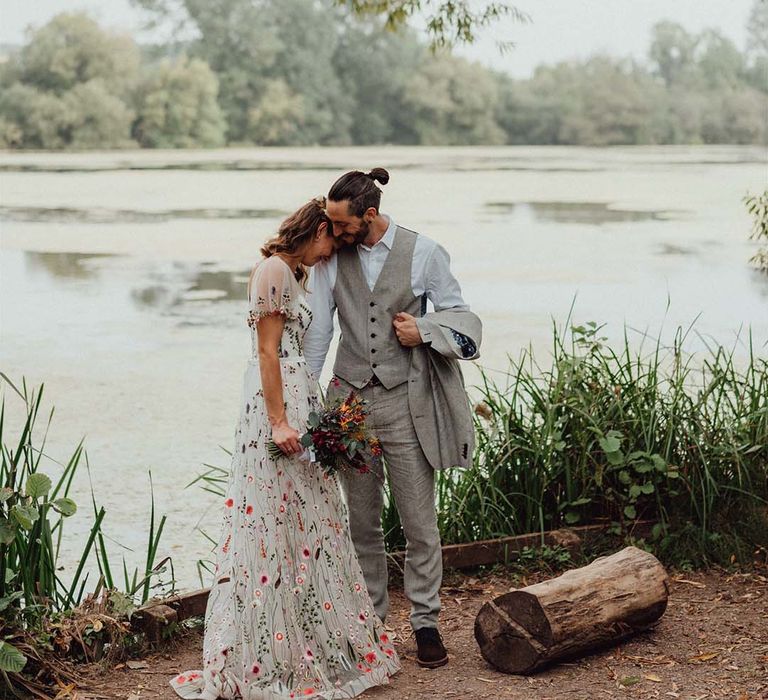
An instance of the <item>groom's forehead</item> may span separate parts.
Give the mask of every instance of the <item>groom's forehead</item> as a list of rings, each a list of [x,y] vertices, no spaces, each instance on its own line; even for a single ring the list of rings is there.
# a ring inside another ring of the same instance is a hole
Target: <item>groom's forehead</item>
[[[344,222],[356,220],[354,219],[358,218],[351,214],[349,210],[349,201],[347,200],[340,201],[328,200],[326,204],[326,213],[332,221]]]

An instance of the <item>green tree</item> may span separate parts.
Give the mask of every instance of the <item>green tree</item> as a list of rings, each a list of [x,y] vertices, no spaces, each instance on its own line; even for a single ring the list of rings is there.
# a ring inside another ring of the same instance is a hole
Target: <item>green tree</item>
[[[703,83],[710,89],[732,88],[743,80],[745,69],[744,58],[737,48],[734,43],[715,30],[705,30],[697,39],[697,65],[699,74]]]
[[[83,13],[64,13],[56,16],[42,27],[29,33],[27,42],[18,54],[14,73],[17,80],[41,90],[61,94],[79,84],[100,78],[108,86],[111,94],[126,96],[138,77],[139,53],[134,41],[128,36],[113,34],[102,30],[96,22]]]
[[[295,145],[343,145],[351,142],[349,131],[352,112],[356,106],[349,92],[343,89],[339,78],[334,71],[333,57],[339,40],[338,15],[310,0],[272,0],[265,8],[280,44],[273,63],[265,73],[270,80],[281,79],[294,93],[302,96],[304,105],[304,119],[295,141]]]
[[[70,121],[65,104],[60,97],[21,83],[16,83],[0,92],[0,117],[6,124],[5,131],[9,142],[5,145],[42,149],[59,149],[68,145],[67,139]]]
[[[416,143],[418,139],[404,111],[403,98],[405,87],[424,57],[424,48],[419,42],[414,32],[406,30],[396,33],[385,30],[380,21],[373,20],[366,23],[346,20],[333,59],[334,71],[353,106],[349,113],[351,118],[350,135],[354,144],[397,143]]]
[[[747,50],[750,52],[755,52],[759,54],[768,55],[768,2],[765,0],[754,0],[747,26],[748,37],[747,42]]]
[[[205,62],[182,55],[174,60],[165,60],[147,70],[145,77],[137,91],[137,118],[133,128],[134,136],[142,146],[166,148],[179,147],[210,147],[224,144],[225,121],[217,100],[218,83],[216,77]]]
[[[701,136],[704,143],[742,144],[767,143],[767,135],[766,115],[768,111],[768,96],[748,87],[742,87],[724,92],[713,93],[708,102],[708,106],[702,117]]]
[[[426,57],[405,87],[403,98],[405,114],[421,144],[432,145],[460,145],[499,144],[505,142],[505,134],[494,119],[498,100],[498,86],[491,73],[480,65],[441,52],[433,56]]]
[[[134,115],[127,104],[137,76],[139,52],[130,38],[102,31],[95,22],[83,14],[61,14],[39,29],[29,33],[28,41],[3,70],[2,83],[4,88],[0,97],[0,119],[4,125],[2,139],[6,146],[53,149],[65,148],[118,147],[130,145],[130,126]]]
[[[292,145],[300,140],[300,133],[305,123],[305,102],[302,96],[293,92],[289,86],[281,79],[268,81],[258,104],[251,108],[248,117],[247,137],[252,141],[261,145],[272,146]]]
[[[61,99],[66,115],[65,139],[67,147],[84,149],[95,148],[112,148],[127,147],[136,145],[129,137],[131,125],[134,117],[133,111],[118,97],[110,93],[102,79],[93,79],[86,82],[77,84],[65,93]]]
[[[228,121],[228,138],[233,142],[247,141],[254,128],[254,112],[258,117],[268,90],[275,91],[275,81],[282,81],[292,93],[303,96],[303,128],[295,130],[296,144],[349,143],[348,129],[352,104],[345,96],[337,77],[333,73],[331,62],[338,37],[335,13],[311,0],[222,0],[212,3],[195,0],[133,0],[156,17],[174,15],[193,27],[200,37],[189,46],[190,53],[206,61],[219,77],[219,101]]]
[[[649,56],[653,67],[657,75],[661,77],[667,86],[690,84],[695,77],[696,71],[695,55],[697,43],[697,38],[689,33],[679,24],[668,21],[663,21],[656,24],[652,30],[652,38]]]

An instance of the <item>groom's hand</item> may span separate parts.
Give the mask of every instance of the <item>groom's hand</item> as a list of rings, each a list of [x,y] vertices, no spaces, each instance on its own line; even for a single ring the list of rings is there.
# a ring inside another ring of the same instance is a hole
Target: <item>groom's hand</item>
[[[404,312],[399,312],[394,316],[393,323],[394,329],[400,343],[405,347],[415,347],[423,343],[422,338],[416,323],[416,318]]]

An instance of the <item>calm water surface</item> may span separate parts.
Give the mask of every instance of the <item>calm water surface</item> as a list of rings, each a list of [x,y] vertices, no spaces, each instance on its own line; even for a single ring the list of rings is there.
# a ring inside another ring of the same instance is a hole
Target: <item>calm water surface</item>
[[[161,552],[173,555],[177,578],[184,587],[196,585],[196,561],[210,549],[197,527],[216,534],[219,519],[216,500],[196,487],[185,488],[207,462],[225,467],[237,417],[240,384],[249,348],[244,299],[246,280],[261,244],[285,214],[315,194],[325,193],[336,176],[349,168],[389,167],[393,179],[385,189],[383,210],[403,224],[439,240],[449,251],[466,299],[486,323],[482,366],[500,374],[508,358],[530,344],[546,362],[553,321],[563,324],[573,303],[573,320],[606,322],[605,335],[619,340],[625,323],[631,328],[670,340],[677,328],[697,320],[689,347],[700,350],[709,341],[732,346],[744,357],[746,327],[751,327],[757,351],[765,355],[768,338],[768,280],[746,264],[755,247],[746,239],[750,225],[740,198],[763,188],[767,175],[764,150],[728,147],[608,149],[552,148],[482,148],[260,149],[193,152],[133,152],[70,154],[0,154],[0,297],[1,369],[14,379],[45,384],[46,406],[57,406],[45,452],[64,462],[82,436],[86,438],[91,478],[83,469],[73,491],[82,509],[70,522],[63,560],[71,565],[89,528],[89,485],[107,510],[106,530],[114,539],[113,552],[135,566],[141,557],[149,512],[148,469],[152,471],[158,510],[169,515]],[[466,368],[468,383],[477,382],[477,367]]]

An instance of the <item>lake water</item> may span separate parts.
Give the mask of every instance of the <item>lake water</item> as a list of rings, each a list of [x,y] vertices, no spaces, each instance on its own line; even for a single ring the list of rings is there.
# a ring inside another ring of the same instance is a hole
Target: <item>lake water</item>
[[[217,533],[218,499],[188,484],[207,462],[225,467],[237,417],[241,380],[249,349],[244,297],[246,278],[262,244],[285,214],[328,187],[346,169],[382,166],[391,169],[381,208],[397,221],[438,240],[449,250],[466,299],[486,324],[481,365],[501,378],[508,358],[531,344],[546,364],[553,320],[563,325],[573,304],[573,320],[606,322],[605,335],[619,340],[626,322],[638,343],[643,331],[671,340],[677,327],[697,322],[688,347],[695,351],[712,341],[734,347],[743,357],[748,326],[759,352],[765,356],[768,339],[768,279],[747,264],[755,249],[742,196],[762,190],[768,178],[765,149],[744,147],[641,148],[388,148],[266,149],[45,154],[0,154],[0,369],[17,382],[45,383],[46,407],[57,407],[45,452],[63,462],[84,436],[94,493],[107,510],[106,527],[116,559],[124,552],[131,568],[141,559],[149,512],[148,469],[152,471],[158,511],[168,516],[160,554],[172,554],[177,578],[185,588],[197,585],[196,562],[210,550],[198,527]],[[81,509],[69,522],[62,560],[71,565],[90,527],[88,474],[83,468],[73,490]],[[6,391],[12,425],[18,425],[18,402]],[[477,367],[465,371],[469,385],[478,379]]]

